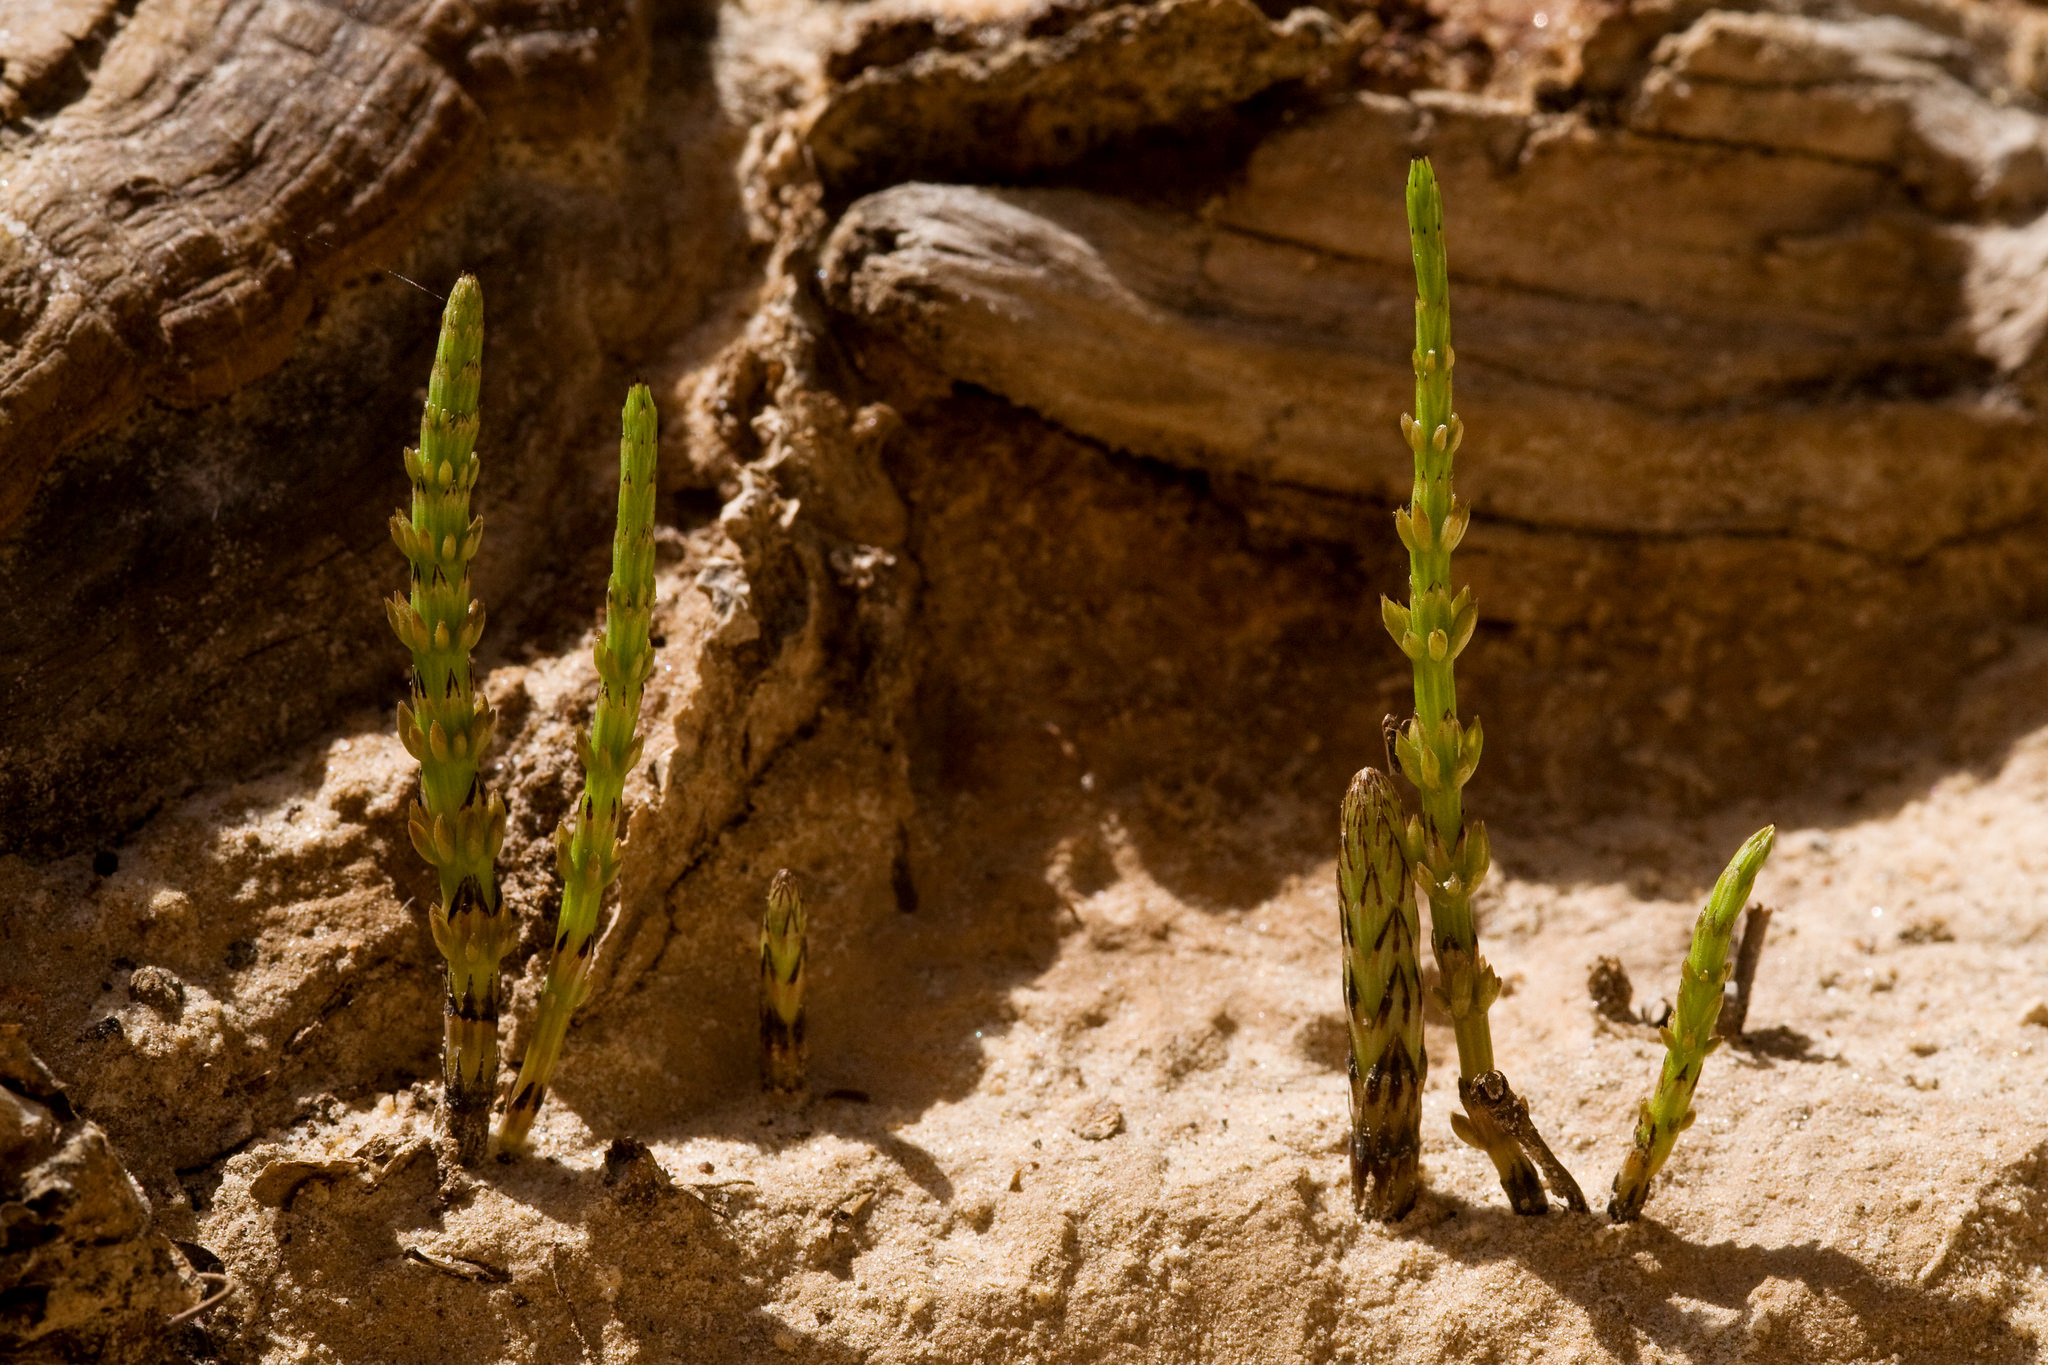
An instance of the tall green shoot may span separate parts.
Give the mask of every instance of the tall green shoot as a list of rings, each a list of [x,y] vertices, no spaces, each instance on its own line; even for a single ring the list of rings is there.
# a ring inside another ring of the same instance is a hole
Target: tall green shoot
[[[623,783],[642,755],[642,740],[636,735],[644,687],[653,663],[650,636],[654,596],[657,415],[649,388],[638,384],[631,389],[623,410],[616,527],[604,633],[593,652],[601,686],[589,732],[578,741],[586,781],[580,801],[554,835],[562,895],[550,965],[534,1028],[499,1133],[499,1150],[509,1154],[523,1148],[561,1053],[573,1012],[585,1000],[604,895],[618,874],[623,854]]]
[[[502,799],[487,791],[478,770],[496,721],[488,701],[474,686],[470,656],[484,629],[484,608],[472,595],[469,566],[480,545],[483,522],[469,511],[481,464],[476,452],[483,321],[481,291],[475,277],[464,275],[446,301],[417,447],[405,450],[404,465],[412,486],[410,511],[392,515],[391,535],[410,565],[410,590],[386,601],[387,618],[414,660],[411,695],[397,710],[400,740],[420,765],[420,790],[407,815],[414,848],[438,872],[439,898],[429,913],[433,938],[447,965],[444,1040],[444,1086],[449,1128],[463,1162],[474,1165],[487,1151],[489,1112],[497,1080],[498,965],[515,937],[509,916],[502,909],[494,864],[504,841],[506,812]]]
[[[1420,793],[1423,816],[1419,869],[1430,903],[1432,945],[1442,980],[1436,991],[1453,1022],[1461,1072],[1460,1091],[1466,1112],[1452,1119],[1459,1137],[1489,1155],[1517,1212],[1540,1213],[1548,1207],[1537,1172],[1516,1141],[1469,1092],[1475,1079],[1495,1070],[1488,1012],[1500,992],[1499,979],[1478,949],[1472,900],[1490,865],[1484,824],[1465,821],[1461,794],[1479,762],[1484,737],[1477,720],[1468,728],[1458,718],[1454,663],[1472,639],[1478,615],[1469,587],[1452,591],[1451,557],[1469,525],[1470,509],[1453,491],[1453,465],[1464,429],[1452,406],[1452,345],[1442,199],[1429,161],[1418,157],[1411,165],[1406,200],[1416,281],[1415,413],[1402,418],[1402,430],[1415,460],[1411,504],[1395,513],[1396,529],[1410,556],[1410,594],[1407,606],[1382,598],[1384,624],[1413,666],[1415,713],[1396,739],[1395,752],[1403,773]]]

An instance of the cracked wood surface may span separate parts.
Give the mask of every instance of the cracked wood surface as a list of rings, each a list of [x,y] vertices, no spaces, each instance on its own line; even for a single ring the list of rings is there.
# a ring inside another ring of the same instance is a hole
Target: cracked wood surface
[[[1259,504],[1285,488],[1313,534],[1359,539],[1409,490],[1410,460],[1393,433],[1410,391],[1412,279],[1400,196],[1409,157],[1432,155],[1448,204],[1465,443],[1461,485],[1476,511],[1465,565],[1495,639],[1471,691],[1494,729],[1502,778],[1562,809],[1604,809],[1650,790],[1686,805],[1806,782],[1823,758],[1919,727],[2048,595],[2031,543],[2048,506],[2048,443],[2039,425],[2048,188],[2036,174],[2047,126],[2014,58],[2029,27],[1964,36],[1896,19],[1742,15],[1699,9],[1671,15],[1609,107],[1555,113],[1449,91],[1345,95],[1272,128],[1206,200],[1119,194],[1106,171],[1067,188],[902,183],[855,201],[830,230],[818,279],[873,379],[915,411],[914,373],[986,390],[1097,446],[1202,471]]]
[[[1137,455],[1394,503],[1410,477],[1389,432],[1406,397],[1410,291],[1399,196],[1407,157],[1431,153],[1445,184],[1458,300],[1460,407],[1473,433],[1468,463],[1480,513],[1532,527],[1604,535],[1792,536],[1897,564],[2005,527],[2048,504],[2042,437],[2031,417],[1984,397],[2030,363],[2039,332],[2014,351],[1981,284],[2000,256],[2041,231],[1966,228],[1919,209],[1881,170],[1760,148],[1706,146],[1514,111],[1459,96],[1362,96],[1273,136],[1255,152],[1241,181],[1196,215],[1159,211],[1093,192],[905,184],[858,201],[837,225],[823,260],[828,297],[845,314],[945,374],[992,390],[1079,434]]]
[[[395,678],[372,618],[348,608],[387,577],[378,523],[399,494],[389,479],[428,360],[415,338],[432,336],[433,285],[477,269],[493,289],[493,356],[522,354],[524,335],[555,342],[545,373],[486,367],[501,425],[488,424],[494,555],[478,578],[500,623],[518,620],[517,587],[564,564],[554,538],[583,508],[569,437],[600,405],[583,395],[609,363],[593,335],[631,336],[640,309],[695,273],[672,270],[664,249],[684,198],[669,141],[640,144],[667,175],[624,184],[625,160],[590,158],[642,101],[651,26],[640,0],[372,0],[145,0],[101,8],[0,3],[0,77],[15,116],[0,126],[0,739],[0,848],[45,851],[118,838],[167,794],[264,760]],[[527,279],[522,261],[545,257],[554,269]],[[591,283],[637,277],[626,296]],[[59,799],[75,783],[91,801]]]
[[[0,11],[8,128],[0,150],[0,531],[20,520],[50,462],[85,435],[115,424],[145,398],[183,404],[219,398],[278,366],[323,290],[388,250],[471,170],[493,118],[529,127],[573,127],[639,57],[628,0],[502,0],[478,4],[384,0],[349,7],[308,0],[15,1]]]
[[[806,128],[805,144],[822,180],[834,193],[848,194],[920,176],[953,175],[971,179],[1024,175],[1070,164],[1107,144],[1158,128],[1212,121],[1275,85],[1303,81],[1337,64],[1349,51],[1334,19],[1316,7],[1302,7],[1275,24],[1247,0],[1165,0],[1161,3],[1046,8],[1019,36],[965,52],[923,50],[900,62],[867,66],[815,105]]]

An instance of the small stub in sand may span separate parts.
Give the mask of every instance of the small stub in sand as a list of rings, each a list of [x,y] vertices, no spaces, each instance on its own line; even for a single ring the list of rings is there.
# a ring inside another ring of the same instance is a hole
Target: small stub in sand
[[[1104,1099],[1091,1107],[1084,1115],[1073,1131],[1082,1139],[1092,1141],[1107,1140],[1124,1130],[1124,1119],[1120,1106],[1113,1100]]]
[[[253,1180],[250,1187],[250,1196],[260,1205],[276,1208],[285,1207],[300,1188],[309,1182],[318,1179],[331,1179],[353,1174],[363,1168],[363,1163],[353,1159],[341,1158],[330,1160],[283,1159],[270,1162]]]

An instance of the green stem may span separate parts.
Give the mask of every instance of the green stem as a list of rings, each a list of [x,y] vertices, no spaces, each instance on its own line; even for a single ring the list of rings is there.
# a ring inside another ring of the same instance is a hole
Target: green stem
[[[1697,921],[1691,948],[1682,970],[1678,1000],[1671,1019],[1661,1033],[1667,1049],[1656,1091],[1640,1106],[1634,1146],[1616,1177],[1608,1213],[1616,1223],[1637,1219],[1648,1198],[1650,1182],[1667,1160],[1679,1136],[1696,1118],[1690,1104],[1706,1058],[1723,1041],[1714,1035],[1730,970],[1727,954],[1733,928],[1747,903],[1755,879],[1773,849],[1776,828],[1767,826],[1746,840],[1721,875]]]
[[[1395,513],[1396,529],[1410,556],[1410,595],[1406,607],[1382,598],[1383,620],[1413,667],[1415,714],[1394,745],[1401,768],[1420,794],[1425,824],[1419,862],[1429,895],[1432,945],[1440,971],[1439,995],[1453,1019],[1463,1082],[1495,1070],[1487,1012],[1500,991],[1498,978],[1478,950],[1471,898],[1489,869],[1489,851],[1483,824],[1465,822],[1461,792],[1479,762],[1484,736],[1477,720],[1467,729],[1458,718],[1454,662],[1471,640],[1478,615],[1469,589],[1451,591],[1451,557],[1469,522],[1470,508],[1454,495],[1452,475],[1464,428],[1453,408],[1452,374],[1455,362],[1449,315],[1448,276],[1441,197],[1430,163],[1418,157],[1411,165],[1406,202],[1416,278],[1415,415],[1402,417],[1402,430],[1415,460],[1411,504]],[[1547,1207],[1535,1167],[1485,1109],[1469,1103],[1453,1124],[1462,1139],[1487,1151],[1517,1212],[1538,1213]]]
[[[621,866],[624,782],[642,755],[636,733],[644,686],[652,667],[650,636],[654,595],[654,517],[656,493],[657,414],[647,386],[632,387],[623,409],[617,518],[604,636],[593,652],[601,685],[590,730],[578,745],[586,778],[582,799],[556,832],[557,863],[563,891],[548,976],[541,996],[535,1029],[500,1128],[499,1149],[510,1154],[523,1148],[559,1057],[573,1011],[585,1000],[603,898]]]
[[[1421,1186],[1419,1163],[1422,1086],[1426,1076],[1419,963],[1419,923],[1409,849],[1420,847],[1421,826],[1405,820],[1390,780],[1368,768],[1355,776],[1342,805],[1338,877],[1344,989],[1351,1043],[1349,1067],[1353,1129],[1350,1151],[1354,1201],[1361,1212],[1388,1221],[1399,1220],[1412,1206]]]
[[[470,498],[481,468],[476,453],[483,320],[480,288],[473,276],[462,276],[446,302],[417,447],[406,450],[403,462],[412,485],[411,512],[394,513],[390,532],[411,567],[409,593],[386,601],[387,618],[414,660],[411,696],[398,710],[398,734],[420,766],[420,793],[409,809],[408,829],[417,851],[438,873],[440,897],[430,914],[433,937],[447,964],[444,1078],[450,1129],[462,1160],[473,1164],[485,1154],[488,1114],[496,1082],[498,966],[513,937],[508,915],[502,912],[494,865],[504,839],[506,808],[482,783],[478,768],[496,722],[488,701],[475,689],[470,656],[485,626],[483,605],[472,597],[469,566],[480,545],[482,523],[470,514]]]

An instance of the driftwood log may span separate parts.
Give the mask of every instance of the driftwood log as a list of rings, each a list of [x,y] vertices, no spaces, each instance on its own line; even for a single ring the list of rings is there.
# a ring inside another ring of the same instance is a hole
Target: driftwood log
[[[1484,624],[1507,636],[1475,656],[1476,688],[1514,782],[1565,808],[1601,804],[1648,784],[1681,801],[1808,780],[1869,734],[1908,735],[1942,707],[1962,670],[1995,655],[2042,600],[2038,523],[2048,499],[2042,339],[2048,324],[2048,123],[2013,99],[2041,29],[1941,33],[1892,18],[1824,19],[1714,11],[1647,48],[1626,75],[1607,32],[1588,41],[1602,91],[1562,113],[1442,91],[1336,98],[1261,140],[1231,181],[1190,211],[1087,189],[905,183],[859,199],[836,221],[821,266],[828,300],[868,338],[1110,448],[1198,469],[1225,481],[1313,490],[1356,507],[1360,537],[1377,535],[1410,474],[1384,450],[1406,394],[1409,320],[1400,192],[1409,156],[1433,155],[1451,208],[1467,468],[1477,511],[1467,545]]]
[[[559,450],[587,427],[623,356],[696,323],[707,288],[748,251],[731,180],[739,156],[754,235],[820,254],[826,327],[987,391],[1094,443],[1278,490],[1309,489],[1366,533],[1405,477],[1380,448],[1399,404],[1403,292],[1396,190],[1407,155],[1435,155],[1452,205],[1478,518],[1471,562],[1515,695],[1479,695],[1502,720],[1545,719],[1541,747],[1502,753],[1520,783],[1573,806],[1646,782],[1683,801],[1806,774],[1861,735],[1911,733],[1963,668],[1997,654],[2048,583],[2034,528],[2048,495],[2038,419],[2048,233],[2040,16],[1959,6],[1825,19],[1664,6],[1608,12],[1524,99],[1388,89],[1403,21],[1302,11],[1274,22],[1239,0],[1054,8],[1001,25],[901,16],[858,30],[810,75],[816,95],[789,111],[723,108],[706,88],[706,10],[614,0],[316,4],[308,0],[15,0],[0,42],[8,130],[0,158],[0,813],[6,847],[45,852],[108,844],[173,791],[261,763],[392,685],[368,586],[383,579],[377,524],[434,300],[400,280],[482,268],[493,305],[493,557],[479,569],[509,631],[544,623],[553,543],[599,502]],[[1907,658],[1909,681],[1885,690],[1844,685]],[[1070,185],[1006,191],[971,181],[1066,176]],[[1684,585],[1627,595],[1588,592],[1599,582]]]

